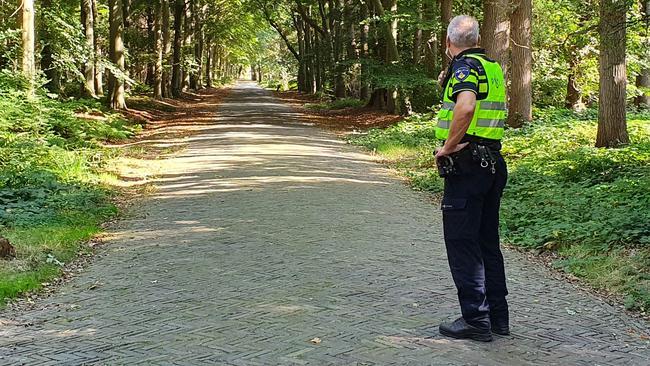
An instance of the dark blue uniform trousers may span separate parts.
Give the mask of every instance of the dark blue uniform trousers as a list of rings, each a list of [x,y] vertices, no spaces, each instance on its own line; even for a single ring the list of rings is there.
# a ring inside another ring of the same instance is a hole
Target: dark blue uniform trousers
[[[507,166],[501,155],[496,153],[495,174],[491,170],[491,165],[485,168],[481,167],[479,162],[473,160],[468,147],[455,154],[455,159],[459,170],[459,174],[445,178],[444,193],[442,208],[445,242],[451,273],[457,289],[463,318],[470,324],[482,328],[490,328],[490,316],[495,321],[508,319],[507,291],[505,279],[503,256],[500,249],[499,230],[499,213],[501,196],[507,180]]]

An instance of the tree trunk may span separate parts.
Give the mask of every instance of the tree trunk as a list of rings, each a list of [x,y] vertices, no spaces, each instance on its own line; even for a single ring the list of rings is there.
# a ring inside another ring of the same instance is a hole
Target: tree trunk
[[[303,22],[304,28],[304,37],[305,53],[303,57],[305,65],[305,92],[310,93],[314,93],[316,89],[315,83],[314,68],[314,53],[315,47],[314,47],[312,31],[309,25],[308,25]],[[311,7],[308,7],[307,14],[311,14]]]
[[[183,30],[184,34],[183,47],[191,49],[193,41],[194,18],[193,16],[195,8],[195,0],[188,0],[185,7],[185,15],[184,28]],[[187,90],[190,86],[191,72],[184,67],[181,67],[183,77],[182,82],[182,90]],[[181,63],[185,62],[181,58]]]
[[[94,87],[96,95],[104,95],[103,86],[103,68],[100,64],[100,57],[102,53],[98,34],[94,34],[93,41],[94,57],[93,61],[94,65],[94,70],[95,74],[94,79],[95,84]],[[91,0],[92,5],[93,25],[97,25],[99,18],[97,6],[97,0]]]
[[[154,65],[154,87],[153,85],[154,98],[159,99],[163,99],[163,58],[164,54],[163,35],[163,0],[156,0],[154,7],[154,54],[155,58]]]
[[[423,64],[425,73],[429,78],[436,78],[436,65],[438,54],[437,34],[428,28],[422,31],[422,37],[424,44],[423,46],[424,50]],[[433,0],[424,0],[422,15],[425,22],[429,24],[433,21],[434,13]]]
[[[440,0],[441,27],[440,42],[440,54],[442,58],[442,62],[441,62],[443,70],[447,68],[449,64],[450,60],[446,55],[446,49],[447,29],[450,22],[453,10],[453,0]],[[484,0],[484,4],[488,4],[486,3],[492,0]],[[507,3],[508,0],[503,0]],[[487,14],[483,15],[487,17]]]
[[[481,29],[481,34],[482,44],[486,51],[488,56],[499,62],[503,70],[504,76],[508,79],[509,44],[510,32],[509,9],[509,0],[484,0],[484,14],[483,25]]]
[[[83,88],[84,90],[84,94],[88,97],[96,97],[95,86],[95,61],[94,51],[95,47],[94,24],[93,5],[91,0],[81,0],[81,23],[84,30],[86,47],[87,52],[90,54],[83,66],[84,82]]]
[[[417,15],[418,25],[415,31],[413,39],[412,60],[412,64],[416,65],[420,64],[422,53],[422,41],[423,31],[421,25],[423,18],[423,5],[419,2],[416,6],[416,11]]]
[[[109,0],[109,20],[110,30],[109,34],[110,52],[109,52],[111,61],[118,70],[123,73],[125,72],[125,64],[123,36],[124,23],[123,16],[123,0]],[[108,100],[109,106],[114,109],[126,109],[125,96],[125,83],[123,75],[116,75],[112,72],[109,78],[109,90],[110,94]]]
[[[161,0],[162,18],[162,25],[161,23],[162,31],[163,57],[162,86],[163,97],[171,97],[171,81],[169,67],[165,67],[165,63],[169,66],[173,65],[173,60],[171,58],[171,51],[172,47],[170,33],[170,9],[169,0]]]
[[[399,62],[399,52],[397,46],[397,37],[398,25],[396,17],[392,17],[391,21],[386,23],[384,35],[385,37],[385,45],[384,60],[386,65],[390,65]],[[385,110],[390,113],[399,114],[398,91],[394,88],[380,89],[374,90],[368,105],[377,108],[383,107],[385,99]],[[373,0],[372,4],[375,12],[380,18],[385,16],[384,4],[379,0]],[[392,14],[396,14],[397,10],[397,0],[385,0],[386,7],[389,8]]]
[[[314,38],[315,42],[314,43],[315,63],[314,67],[315,71],[315,78],[316,92],[322,91],[323,87],[323,72],[321,52],[321,39],[319,33],[314,32]]]
[[[577,53],[575,49],[571,49],[569,57],[568,66],[567,88],[565,102],[565,108],[576,110],[581,102],[581,93],[577,85],[576,77],[578,62],[579,62]]]
[[[346,96],[346,92],[344,78],[344,69],[342,63],[341,65],[343,50],[342,13],[342,9],[345,5],[343,0],[334,1],[335,6],[333,18],[334,18],[334,25],[332,30],[333,36],[333,45],[334,79],[334,94],[337,99],[343,98]]]
[[[175,0],[174,19],[174,37],[173,54],[171,90],[172,97],[180,97],[182,90],[182,70],[181,66],[182,58],[182,50],[183,34],[182,36],[184,9],[185,5],[184,0]]]
[[[636,86],[640,89],[643,94],[636,97],[635,100],[635,105],[639,108],[650,108],[650,67],[642,69],[636,79]],[[650,60],[650,37],[648,33],[650,30],[650,0],[642,0],[641,5],[641,12],[645,20],[646,25],[644,49],[643,56],[646,61]]]
[[[362,60],[361,67],[361,79],[360,100],[367,100],[369,97],[368,68],[367,63],[369,56],[369,47],[368,43],[369,29],[369,24],[365,21],[361,29],[360,39],[361,45],[361,56]],[[369,15],[369,10],[367,5],[364,1],[361,5],[361,20],[367,20]]]
[[[626,122],[626,23],[627,2],[623,0],[601,0],[599,29],[600,39],[599,76],[600,74],[598,129],[596,143],[596,147],[614,147],[629,143]]]
[[[207,89],[212,87],[213,58],[214,60],[214,48],[211,43],[211,39],[207,37],[205,46],[207,51],[206,59],[205,72],[205,81]]]
[[[296,28],[297,36],[298,51],[299,55],[298,62],[298,73],[297,77],[298,87],[298,91],[303,92],[307,91],[306,69],[307,67],[306,63],[305,50],[305,46],[306,42],[304,29],[305,25],[304,21],[298,16],[294,16],[294,27]]]
[[[34,0],[22,0],[22,22],[21,26],[22,32],[22,73],[29,83],[29,93],[33,95],[36,71],[35,62],[35,47],[34,4]]]
[[[512,59],[511,82],[509,93],[509,102],[508,125],[512,127],[521,127],[524,122],[528,122],[532,120],[532,60],[531,37],[532,0],[521,0],[511,16],[512,34]]]
[[[147,62],[146,67],[145,84],[155,89],[156,67],[157,56],[156,41],[157,43],[156,34],[156,7],[159,0],[153,0],[146,4],[146,13],[147,37],[146,47],[148,48],[152,57]]]
[[[49,40],[51,36],[51,31],[47,22],[41,22],[41,25],[39,29],[40,37],[43,47],[41,53],[41,60],[40,65],[41,69],[45,74],[47,81],[45,86],[49,92],[57,94],[61,92],[60,79],[58,71],[54,65],[53,50]],[[44,11],[51,9],[51,0],[43,0],[42,5]]]
[[[202,73],[203,71],[203,40],[202,21],[203,7],[199,4],[198,8],[196,2],[199,0],[194,0],[192,3],[194,7],[192,10],[193,16],[193,23],[194,55],[194,59],[196,70],[192,72],[190,83],[192,89],[197,90],[203,87]]]

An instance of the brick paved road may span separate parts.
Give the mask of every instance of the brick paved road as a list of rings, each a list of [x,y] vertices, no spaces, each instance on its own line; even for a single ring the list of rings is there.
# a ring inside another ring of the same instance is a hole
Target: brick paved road
[[[440,212],[425,194],[411,191],[363,153],[320,130],[301,124],[291,110],[251,83],[240,83],[225,101],[212,125],[191,139],[189,148],[174,159],[159,182],[160,190],[114,230],[114,237],[87,271],[28,313],[0,315],[0,364],[52,365],[56,364],[319,365],[649,365],[648,324],[630,318],[602,302],[556,279],[515,253],[506,254],[513,312],[513,337],[500,337],[490,344],[448,340],[437,335],[437,324],[458,314],[441,238]],[[216,107],[202,103],[207,118]],[[315,336],[323,340],[320,344],[309,343]]]

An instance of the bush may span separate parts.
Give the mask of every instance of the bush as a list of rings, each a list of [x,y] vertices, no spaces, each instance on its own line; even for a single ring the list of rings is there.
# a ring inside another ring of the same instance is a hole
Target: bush
[[[24,85],[20,78],[0,71],[0,235],[7,236],[17,248],[17,265],[9,264],[0,267],[0,305],[3,299],[37,287],[59,272],[60,268],[52,258],[62,261],[71,260],[81,247],[80,242],[88,239],[99,230],[99,223],[117,212],[111,201],[111,190],[101,184],[102,169],[114,153],[102,147],[101,141],[123,139],[131,136],[140,129],[117,115],[105,112],[96,100],[62,101],[49,99],[41,89],[35,97],[28,97],[21,89]],[[79,118],[81,113],[88,118]]]
[[[348,108],[358,108],[364,106],[365,102],[361,100],[352,98],[342,98],[330,102],[316,103],[310,103],[306,104],[306,108],[313,110],[338,110]]]

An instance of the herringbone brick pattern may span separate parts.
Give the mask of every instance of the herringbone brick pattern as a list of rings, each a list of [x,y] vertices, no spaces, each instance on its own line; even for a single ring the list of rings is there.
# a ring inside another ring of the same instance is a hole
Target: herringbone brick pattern
[[[648,324],[631,317],[562,281],[551,278],[547,272],[515,253],[507,253],[508,276],[511,293],[513,337],[499,337],[490,344],[450,340],[437,335],[437,324],[459,313],[443,246],[439,211],[426,195],[411,191],[365,154],[322,131],[300,124],[298,116],[251,83],[240,83],[220,108],[213,124],[189,140],[189,148],[175,158],[159,182],[159,191],[113,230],[113,238],[88,270],[30,312],[4,314],[0,319],[0,365],[54,365],[496,365],[649,365]],[[208,117],[215,108],[204,104]],[[320,344],[309,342],[318,336]]]

